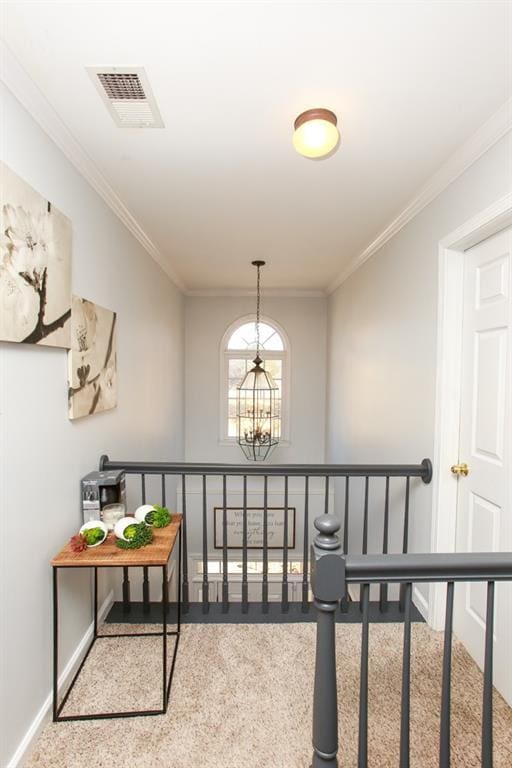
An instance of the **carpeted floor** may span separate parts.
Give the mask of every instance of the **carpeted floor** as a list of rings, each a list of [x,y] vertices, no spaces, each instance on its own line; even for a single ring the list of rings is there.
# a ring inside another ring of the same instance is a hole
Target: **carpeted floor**
[[[182,634],[168,715],[130,719],[49,724],[45,728],[25,768],[309,768],[311,757],[311,721],[315,636],[314,624],[270,625],[185,625]],[[123,707],[157,707],[160,703],[159,673],[161,658],[161,638],[100,640],[96,645],[65,708],[65,714]],[[374,768],[396,768],[398,761],[402,633],[400,624],[372,625],[371,630],[369,764]],[[442,637],[421,623],[413,626],[411,745],[411,765],[417,768],[437,768]],[[481,673],[459,643],[455,641],[453,663],[452,768],[476,768],[480,765]],[[340,710],[340,764],[345,768],[356,766],[360,625],[337,625]],[[495,768],[509,768],[512,764],[512,711],[497,693],[495,697]],[[103,629],[114,632],[115,624]]]

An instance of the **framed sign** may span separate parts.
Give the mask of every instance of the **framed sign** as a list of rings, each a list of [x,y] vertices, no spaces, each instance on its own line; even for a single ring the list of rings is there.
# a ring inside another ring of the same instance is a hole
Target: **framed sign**
[[[284,507],[267,507],[267,533],[268,549],[282,549],[284,542]],[[264,507],[247,507],[247,549],[263,549],[263,537]],[[227,536],[227,549],[243,549],[243,507],[226,507]],[[214,549],[222,549],[223,537],[223,507],[214,507]],[[295,549],[295,534],[296,512],[295,507],[288,507],[288,549]]]

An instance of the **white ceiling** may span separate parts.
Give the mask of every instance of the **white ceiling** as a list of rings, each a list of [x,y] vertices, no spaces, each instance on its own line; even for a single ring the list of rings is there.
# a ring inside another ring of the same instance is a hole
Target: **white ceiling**
[[[266,258],[265,286],[274,288],[323,289],[372,241],[435,170],[511,96],[511,4],[503,2],[446,2],[101,2],[20,2],[3,4],[4,37],[9,47],[171,267],[189,289],[246,288],[254,283],[252,259]],[[113,122],[87,74],[85,66],[144,66],[166,126],[163,130],[119,129]],[[294,153],[291,142],[292,124],[298,112],[321,105],[337,112],[343,140],[337,154],[323,161],[310,161]]]

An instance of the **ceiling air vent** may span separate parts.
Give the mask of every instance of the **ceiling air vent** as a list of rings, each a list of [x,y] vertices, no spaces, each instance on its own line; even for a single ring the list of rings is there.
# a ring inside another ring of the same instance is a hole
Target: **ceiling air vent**
[[[120,127],[127,128],[163,128],[164,125],[145,72],[143,68],[97,67],[86,68],[115,123]]]

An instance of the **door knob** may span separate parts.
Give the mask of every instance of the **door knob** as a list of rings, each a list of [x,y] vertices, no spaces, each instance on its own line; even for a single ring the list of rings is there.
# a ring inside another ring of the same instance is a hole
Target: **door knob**
[[[465,463],[459,463],[461,464],[456,464],[451,467],[451,471],[454,475],[466,477],[469,473],[469,468],[467,464]]]

